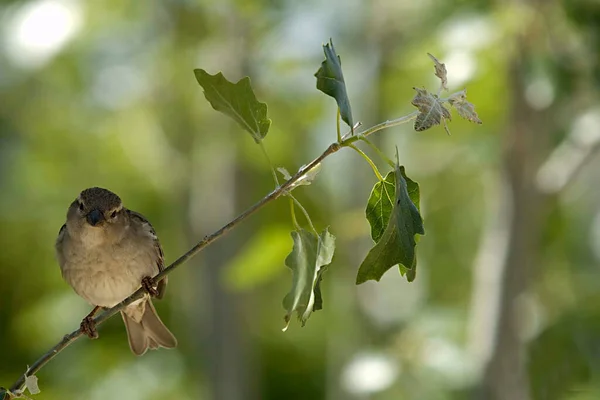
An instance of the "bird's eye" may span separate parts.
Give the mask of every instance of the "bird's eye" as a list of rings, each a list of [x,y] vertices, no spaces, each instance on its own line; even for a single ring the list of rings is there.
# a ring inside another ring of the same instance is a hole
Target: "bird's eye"
[[[117,211],[113,211],[110,216],[111,218],[115,218],[117,214]]]
[[[84,210],[84,207],[83,203],[79,203],[79,210],[82,211]]]

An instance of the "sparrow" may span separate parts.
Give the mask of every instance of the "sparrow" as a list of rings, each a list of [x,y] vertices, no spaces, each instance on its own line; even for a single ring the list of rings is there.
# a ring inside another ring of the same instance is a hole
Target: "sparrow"
[[[164,269],[164,258],[162,249],[154,229],[143,215],[123,207],[120,197],[109,190],[97,187],[84,189],[69,206],[66,217],[66,223],[61,227],[55,244],[57,258],[64,280],[73,288],[76,293],[95,307],[90,314],[83,319],[80,326],[82,332],[92,338],[98,337],[94,324],[93,316],[102,308],[110,308],[121,302],[142,286],[146,292],[144,297],[134,302],[122,310],[121,314],[126,328],[130,349],[136,355],[142,355],[149,349],[177,347],[177,340],[160,319],[153,305],[151,297],[162,298],[167,284],[166,278],[157,283],[151,278]]]

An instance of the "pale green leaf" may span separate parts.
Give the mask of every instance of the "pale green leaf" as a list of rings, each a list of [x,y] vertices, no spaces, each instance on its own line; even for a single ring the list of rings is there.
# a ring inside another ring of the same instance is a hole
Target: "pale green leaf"
[[[284,318],[286,323],[284,330],[288,328],[292,313],[296,312],[300,323],[304,325],[312,312],[322,308],[322,298],[320,290],[320,281],[325,270],[332,260],[335,248],[335,237],[325,229],[318,237],[313,233],[303,229],[291,233],[294,243],[292,252],[288,256],[285,261],[286,266],[292,270],[292,289],[284,298],[283,305],[287,312]]]
[[[267,117],[267,105],[258,101],[252,89],[249,77],[243,78],[235,84],[227,80],[221,72],[212,75],[201,69],[195,69],[194,72],[197,80],[204,90],[204,95],[214,109],[227,115],[236,121],[247,131],[251,134],[254,140],[258,143],[265,137],[268,132],[271,122]]]
[[[41,392],[39,388],[38,381],[38,377],[34,375],[28,375],[25,380],[25,385],[28,391],[33,395],[38,394]]]

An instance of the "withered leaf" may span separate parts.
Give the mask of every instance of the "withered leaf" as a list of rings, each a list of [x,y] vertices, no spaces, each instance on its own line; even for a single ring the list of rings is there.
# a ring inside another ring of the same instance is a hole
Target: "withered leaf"
[[[435,125],[439,125],[442,121],[442,119],[451,120],[451,115],[448,109],[445,108],[441,100],[437,95],[430,93],[425,89],[415,87],[413,88],[417,93],[410,104],[414,105],[420,111],[415,121],[414,128],[417,131],[423,131],[428,129]]]
[[[449,103],[453,106],[461,117],[474,123],[481,124],[482,123],[474,109],[474,105],[467,100],[466,93],[466,89],[461,91],[454,94],[448,98]]]
[[[436,57],[429,53],[427,53],[428,55],[434,63],[435,67],[435,74],[439,79],[440,77],[442,87],[444,90],[448,90],[447,85],[447,71],[444,63],[441,63]]]

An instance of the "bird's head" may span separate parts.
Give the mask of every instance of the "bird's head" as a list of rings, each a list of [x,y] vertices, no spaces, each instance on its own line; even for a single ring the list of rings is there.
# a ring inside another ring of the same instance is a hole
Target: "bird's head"
[[[126,223],[124,216],[124,209],[120,198],[114,193],[106,189],[95,187],[83,190],[70,206],[67,213],[67,226],[70,232],[81,235],[83,240],[87,236],[95,241],[99,240],[108,235],[118,235]]]

